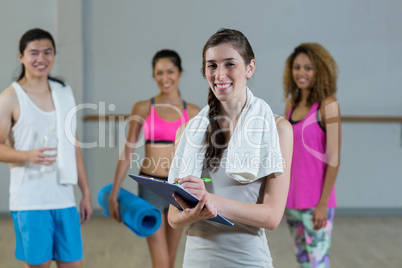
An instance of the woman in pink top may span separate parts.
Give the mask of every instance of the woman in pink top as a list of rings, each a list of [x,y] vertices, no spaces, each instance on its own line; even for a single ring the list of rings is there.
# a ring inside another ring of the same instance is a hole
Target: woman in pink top
[[[334,186],[339,168],[341,135],[340,122],[340,113],[338,103],[335,97],[338,68],[336,63],[328,51],[318,43],[305,43],[299,45],[287,59],[284,74],[284,95],[288,99],[285,110],[285,114],[292,125],[294,136],[294,148],[291,169],[290,186],[285,214],[291,233],[295,240],[295,251],[299,267],[329,267],[329,251],[333,224],[334,208],[336,207],[335,190]]]
[[[109,198],[110,216],[120,222],[117,197],[122,184],[132,161],[135,147],[142,128],[145,141],[145,155],[142,162],[140,171],[142,175],[167,180],[169,169],[174,153],[174,144],[176,132],[179,126],[195,116],[200,110],[197,106],[186,102],[181,99],[178,88],[179,81],[182,74],[181,58],[174,50],[162,50],[156,53],[152,61],[154,79],[160,90],[159,94],[150,100],[146,100],[135,103],[132,109],[127,141],[117,163],[112,192]],[[162,214],[162,223],[160,228],[152,235],[146,238],[152,260],[153,267],[174,267],[175,258],[181,235],[181,230],[175,230],[169,226],[167,219],[167,212],[169,204],[147,189],[139,186],[139,196],[158,208]]]

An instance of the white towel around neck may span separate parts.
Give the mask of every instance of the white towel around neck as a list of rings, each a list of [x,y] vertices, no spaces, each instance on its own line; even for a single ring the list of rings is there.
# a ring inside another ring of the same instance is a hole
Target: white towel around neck
[[[221,167],[225,167],[226,174],[233,179],[241,183],[249,183],[273,173],[277,176],[283,173],[283,165],[274,114],[268,104],[261,99],[254,96],[251,91],[247,87],[247,100],[239,118],[228,146],[226,159],[221,159]],[[207,104],[200,112],[197,116],[190,120],[182,135],[176,150],[169,174],[169,182],[173,182],[175,178],[182,178],[189,175],[200,177],[202,172],[206,149],[204,144],[205,134],[209,121],[209,107]]]
[[[51,91],[56,113],[58,145],[57,150],[57,160],[59,180],[60,184],[77,184],[78,179],[75,149],[75,138],[77,125],[76,116],[69,117],[68,115],[76,115],[76,106],[71,87],[67,85],[64,86],[57,82],[51,81],[49,80]],[[74,140],[70,138],[74,136]]]

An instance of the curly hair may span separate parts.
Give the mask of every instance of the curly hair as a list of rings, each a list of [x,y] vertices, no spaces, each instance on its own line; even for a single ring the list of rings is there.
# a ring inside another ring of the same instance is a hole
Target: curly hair
[[[315,102],[320,102],[327,97],[335,94],[337,89],[337,84],[338,68],[337,64],[329,52],[321,45],[317,43],[302,43],[294,49],[293,53],[287,58],[284,70],[283,82],[285,99],[291,98],[292,106],[295,106],[300,100],[300,89],[299,91],[293,78],[292,69],[294,60],[299,54],[303,53],[307,55],[312,63],[314,72],[314,76],[312,88],[307,100],[307,105],[311,105]]]

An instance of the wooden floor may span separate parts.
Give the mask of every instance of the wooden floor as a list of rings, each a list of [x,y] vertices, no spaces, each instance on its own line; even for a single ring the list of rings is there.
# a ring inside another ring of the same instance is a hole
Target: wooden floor
[[[331,267],[336,268],[402,268],[402,217],[339,217],[335,218],[332,247],[330,253]],[[145,239],[139,238],[132,233],[123,225],[117,223],[106,217],[98,217],[92,219],[89,223],[83,226],[84,252],[84,268],[110,268],[151,267]],[[294,259],[292,241],[285,222],[280,225],[275,231],[267,231],[269,244],[274,262],[275,268],[286,268],[297,267]],[[0,218],[0,268],[22,268],[23,264],[14,258],[15,240],[13,226],[10,218]],[[184,240],[183,236],[176,263],[176,267],[180,267],[183,256]],[[53,263],[52,268],[57,267]]]

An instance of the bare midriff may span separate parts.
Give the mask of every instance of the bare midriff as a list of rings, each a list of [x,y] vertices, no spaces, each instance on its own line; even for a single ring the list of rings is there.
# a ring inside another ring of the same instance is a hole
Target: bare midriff
[[[142,158],[141,172],[151,175],[154,175],[158,177],[167,177],[169,172],[170,167],[173,159],[174,153],[174,148],[175,150],[174,144],[145,144],[145,155],[143,159]]]

